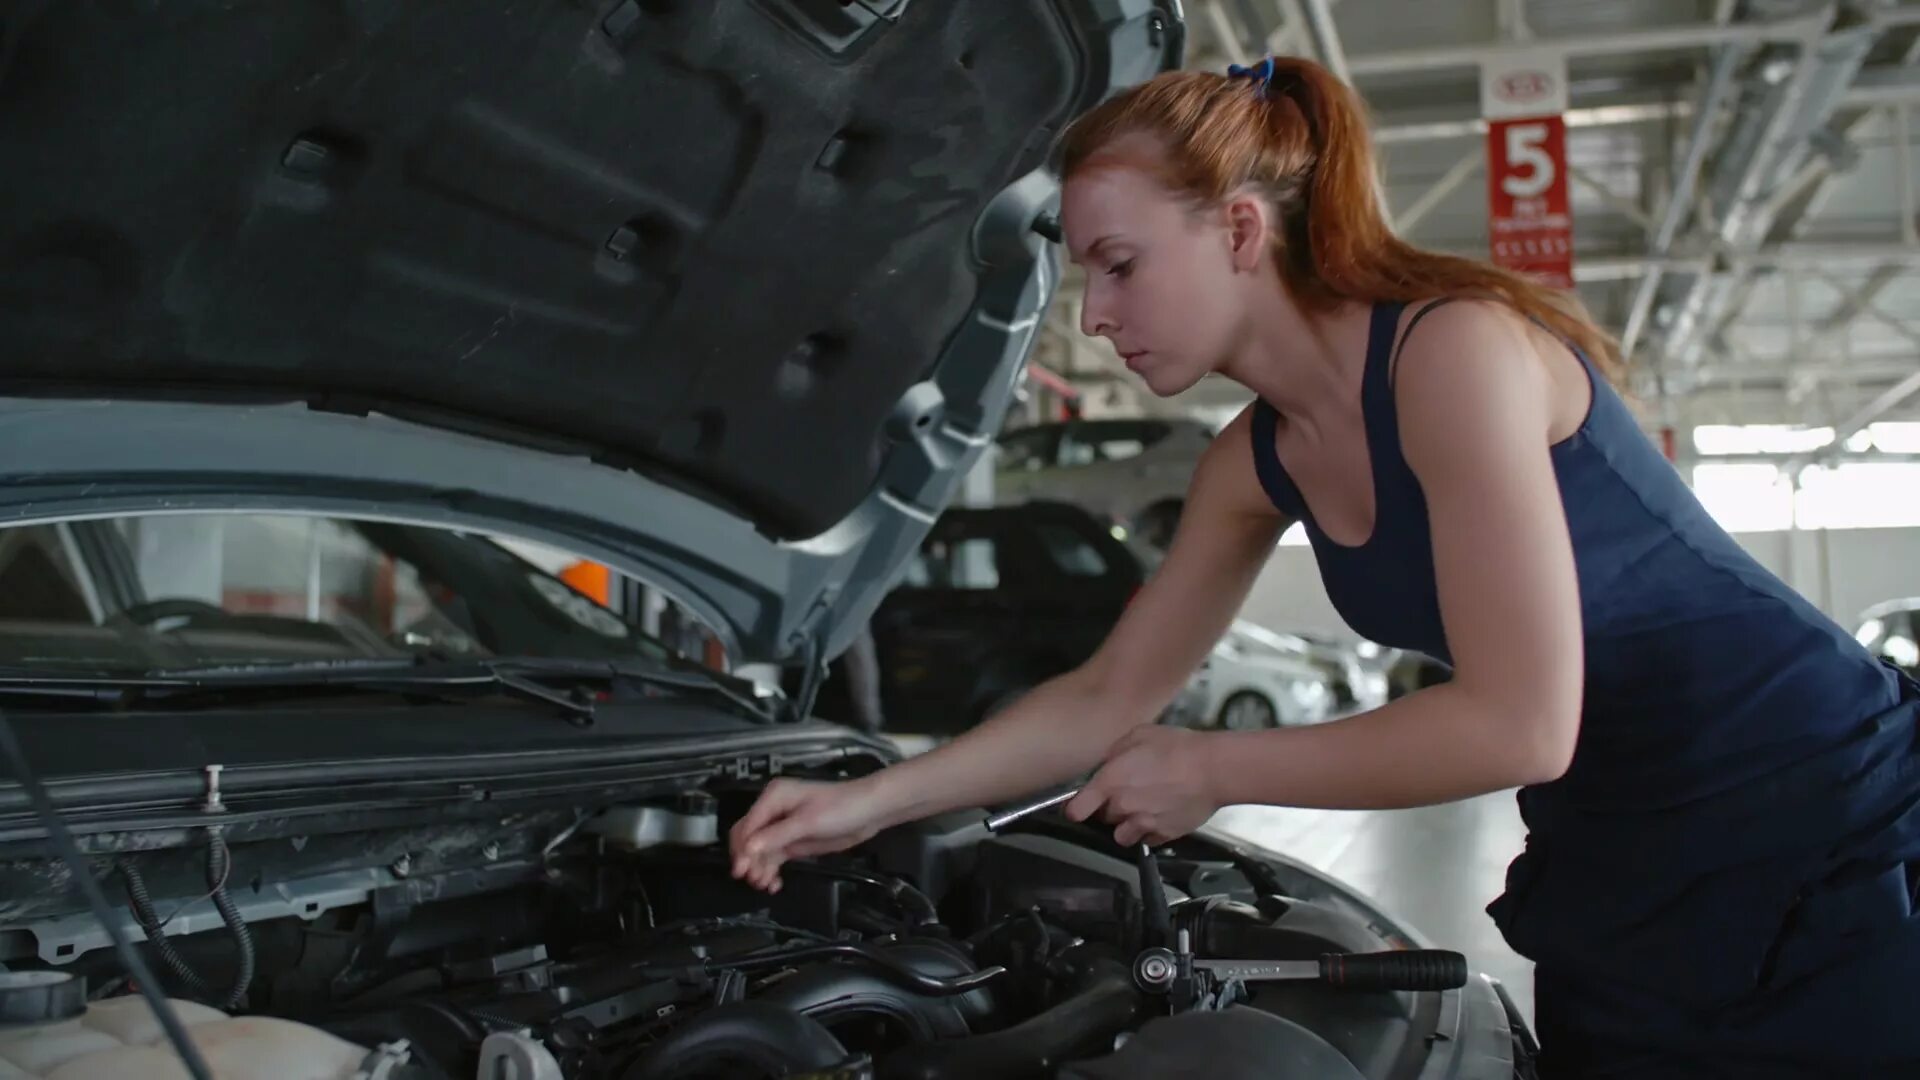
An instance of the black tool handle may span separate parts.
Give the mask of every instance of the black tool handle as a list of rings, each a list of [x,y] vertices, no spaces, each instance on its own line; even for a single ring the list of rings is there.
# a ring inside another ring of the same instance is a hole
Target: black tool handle
[[[1390,950],[1381,952],[1345,954],[1323,954],[1320,959],[1321,977],[1328,985],[1356,990],[1401,991],[1436,991],[1454,989],[1464,986],[1469,976],[1467,961],[1463,954],[1446,950]]]
[[[1169,947],[1173,946],[1170,907],[1156,857],[1147,843],[1143,842],[1136,846],[1136,859],[1143,904],[1143,947]]]

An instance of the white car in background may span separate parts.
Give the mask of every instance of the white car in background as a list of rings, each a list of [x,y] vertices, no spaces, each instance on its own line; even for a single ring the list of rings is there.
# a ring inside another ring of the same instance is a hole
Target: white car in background
[[[1336,716],[1340,697],[1327,666],[1291,644],[1286,636],[1238,619],[1218,641],[1189,682],[1176,708],[1184,721],[1194,727],[1245,730],[1311,725]]]
[[[1000,502],[1017,503],[1040,499],[1073,503],[1121,528],[1152,549],[1163,550],[1170,541],[1192,476],[1215,431],[1200,420],[1140,418],[1079,420],[1038,425],[1010,431],[999,437],[995,476],[996,497]]]

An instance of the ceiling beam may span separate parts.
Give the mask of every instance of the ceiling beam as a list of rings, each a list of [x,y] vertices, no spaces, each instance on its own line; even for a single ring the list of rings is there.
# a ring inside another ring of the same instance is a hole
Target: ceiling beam
[[[1448,68],[1474,68],[1486,61],[1539,50],[1559,51],[1570,58],[1669,51],[1733,44],[1757,44],[1775,41],[1799,41],[1825,28],[1825,14],[1813,17],[1799,17],[1777,21],[1723,25],[1717,22],[1702,22],[1528,41],[1483,41],[1470,44],[1368,53],[1349,56],[1349,67],[1355,78]]]
[[[1484,155],[1484,146],[1476,145],[1408,206],[1393,222],[1394,231],[1401,236],[1407,235],[1428,215],[1480,168]]]
[[[1488,126],[1485,118],[1452,110],[1426,110],[1382,116],[1373,131],[1375,144],[1386,145],[1484,137]],[[1695,115],[1695,105],[1689,101],[1647,100],[1594,105],[1576,105],[1563,114],[1569,129],[1609,127],[1687,119]],[[1868,108],[1899,103],[1920,103],[1920,74],[1902,65],[1889,64],[1861,71],[1862,76],[1891,73],[1901,79],[1897,93],[1890,84],[1850,87],[1841,100],[1842,108]]]
[[[1711,72],[1697,102],[1679,172],[1663,205],[1662,218],[1649,243],[1649,252],[1656,258],[1666,257],[1693,201],[1707,154],[1713,143],[1714,122],[1727,99],[1739,67],[1751,50],[1745,45],[1727,45],[1715,54]],[[1621,341],[1621,353],[1631,363],[1664,271],[1654,266],[1639,280]]]
[[[1322,64],[1334,73],[1341,81],[1351,84],[1354,75],[1336,23],[1331,12],[1329,0],[1296,0],[1304,19],[1304,27]]]
[[[1662,356],[1685,367],[1698,362],[1701,342],[1721,330],[1727,313],[1738,310],[1748,298],[1741,286],[1748,268],[1741,261],[1745,252],[1760,248],[1778,220],[1769,190],[1800,168],[1812,151],[1814,136],[1842,105],[1845,94],[1877,38],[1878,26],[1870,22],[1839,23],[1837,5],[1827,4],[1813,34],[1800,43],[1799,57],[1790,76],[1765,88],[1765,109],[1743,114],[1728,140],[1728,157],[1713,186],[1714,202],[1722,208],[1717,233],[1719,241],[1737,251],[1733,286],[1718,285],[1705,277],[1694,279],[1679,302],[1679,312],[1663,341]]]

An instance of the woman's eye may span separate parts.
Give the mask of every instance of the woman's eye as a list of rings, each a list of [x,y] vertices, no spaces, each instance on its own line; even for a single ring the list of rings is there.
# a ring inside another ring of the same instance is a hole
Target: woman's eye
[[[1124,279],[1130,275],[1134,263],[1134,259],[1129,259],[1114,265],[1109,269],[1108,274],[1115,277]]]

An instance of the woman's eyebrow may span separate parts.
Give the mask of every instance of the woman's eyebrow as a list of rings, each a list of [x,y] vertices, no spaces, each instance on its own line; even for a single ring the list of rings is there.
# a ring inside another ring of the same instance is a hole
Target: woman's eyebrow
[[[1078,264],[1085,258],[1090,257],[1097,253],[1101,247],[1120,238],[1119,234],[1109,234],[1101,237],[1089,244],[1082,256],[1070,258],[1071,262]]]

